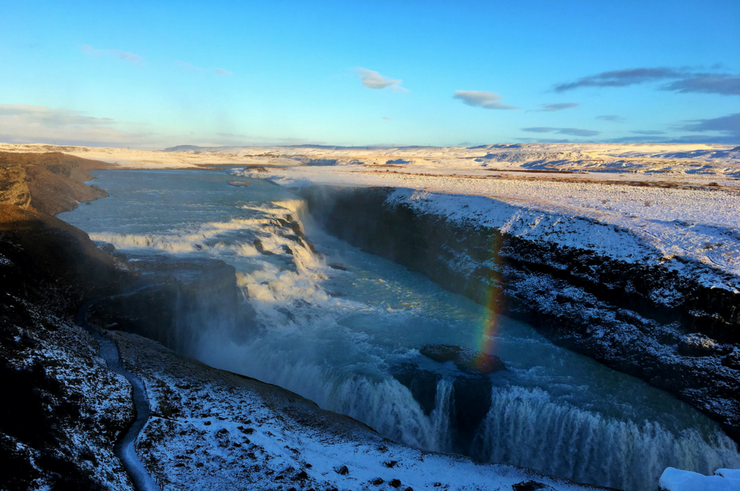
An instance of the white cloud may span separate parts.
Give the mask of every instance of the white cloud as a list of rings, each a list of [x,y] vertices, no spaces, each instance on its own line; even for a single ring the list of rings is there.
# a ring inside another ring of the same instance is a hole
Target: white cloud
[[[616,115],[601,115],[596,117],[596,119],[614,122],[622,123],[626,121],[626,119],[620,116]]]
[[[519,107],[504,104],[500,102],[502,98],[501,96],[493,92],[482,91],[456,90],[453,97],[460,100],[467,105],[475,107],[480,107],[488,109],[500,109],[505,110],[512,109],[516,109]]]
[[[89,45],[84,45],[82,48],[83,53],[93,56],[114,56],[118,58],[129,62],[136,65],[141,65],[143,62],[141,58],[138,54],[130,53],[115,49],[97,49],[93,48]]]
[[[43,106],[25,105],[0,105],[0,140],[12,143],[44,143],[74,144],[102,144],[145,143],[153,135],[135,134],[116,129],[116,121],[110,118],[100,118],[88,116],[83,112],[62,108],[54,109]]]
[[[221,75],[232,75],[233,73],[227,70],[219,68],[218,68],[214,70],[215,73]]]
[[[357,68],[357,76],[361,79],[361,83],[366,87],[372,89],[382,89],[390,87],[392,90],[400,92],[406,92],[409,90],[401,86],[402,80],[394,80],[384,76],[375,71],[364,68]]]

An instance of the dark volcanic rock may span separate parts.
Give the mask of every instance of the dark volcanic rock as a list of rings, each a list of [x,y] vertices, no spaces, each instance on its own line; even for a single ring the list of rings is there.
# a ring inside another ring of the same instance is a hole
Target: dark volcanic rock
[[[438,383],[442,378],[440,374],[425,370],[420,369],[414,364],[409,363],[396,368],[393,372],[393,377],[410,390],[413,397],[419,404],[426,415],[429,416],[434,409]]]
[[[254,313],[249,304],[240,301],[234,268],[220,260],[192,258],[185,260],[170,256],[160,255],[138,260],[134,263],[145,282],[144,286],[119,295],[103,298],[92,307],[89,316],[99,325],[135,333],[153,339],[170,348],[182,352],[197,345],[196,338],[199,332],[209,329],[228,329],[238,338],[252,323]]]
[[[478,372],[486,374],[505,369],[504,363],[497,356],[452,345],[426,345],[419,350],[421,354],[435,361],[445,363],[447,360],[452,362],[462,371],[471,373]]]
[[[88,334],[73,323],[74,314],[82,300],[91,296],[111,293],[130,284],[132,280],[116,268],[116,261],[98,249],[83,232],[53,217],[28,209],[0,204],[0,392],[4,395],[0,408],[0,488],[10,490],[41,489],[134,489],[113,451],[115,442],[133,418],[133,406],[130,395],[130,386],[110,372],[96,353],[96,344]]]
[[[446,374],[444,377],[439,373],[424,369],[412,363],[407,363],[396,367],[392,371],[393,377],[403,385],[407,387],[426,415],[430,415],[435,409],[441,410],[438,399],[438,392],[439,382],[444,379],[449,381],[452,385],[452,392],[450,398],[452,403],[449,412],[450,422],[455,434],[454,446],[461,452],[465,453],[469,451],[475,432],[487,414],[491,404],[492,387],[491,382],[487,375],[464,366],[458,374]]]
[[[720,346],[712,339],[705,335],[694,333],[684,338],[678,346],[678,352],[683,355],[690,356],[712,356],[722,351]]]

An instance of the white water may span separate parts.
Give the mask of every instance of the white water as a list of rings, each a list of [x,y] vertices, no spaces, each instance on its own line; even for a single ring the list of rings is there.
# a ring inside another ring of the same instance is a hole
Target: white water
[[[308,237],[327,258],[312,253],[275,219],[305,214],[304,203],[282,188],[254,179],[249,187],[227,186],[234,177],[214,172],[109,172],[100,172],[97,183],[113,195],[59,217],[87,231],[93,239],[111,242],[131,255],[171,253],[215,257],[236,266],[238,283],[257,314],[256,326],[210,326],[190,350],[206,363],[274,383],[316,401],[322,407],[347,414],[370,425],[385,436],[426,450],[455,451],[454,398],[453,380],[464,375],[451,364],[439,364],[420,355],[418,349],[427,344],[448,344],[477,349],[482,340],[486,309],[467,299],[450,293],[406,269],[360,251],[311,228]],[[717,467],[740,467],[738,448],[710,420],[674,398],[631,377],[611,371],[589,359],[554,346],[527,325],[500,317],[492,345],[509,369],[488,376],[493,389],[490,408],[467,451],[478,460],[511,463],[586,482],[629,489],[654,489],[664,467],[671,466],[709,474]],[[427,413],[393,374],[401,366],[413,366],[439,375],[432,410]],[[254,239],[274,255],[259,254]],[[340,262],[347,271],[326,266]]]

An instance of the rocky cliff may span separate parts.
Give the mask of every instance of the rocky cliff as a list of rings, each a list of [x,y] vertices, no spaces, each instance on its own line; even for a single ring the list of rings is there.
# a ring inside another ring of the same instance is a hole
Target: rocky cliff
[[[73,209],[80,203],[107,196],[106,192],[94,185],[89,186],[84,183],[94,177],[87,171],[110,168],[110,164],[71,156],[56,152],[39,154],[21,154],[0,152],[0,203],[8,204],[25,208],[31,208],[50,215]]]
[[[234,268],[219,260],[190,258],[184,260],[169,256],[154,256],[149,258],[137,260],[133,267],[141,277],[142,285],[119,294],[101,298],[91,309],[89,318],[99,326],[138,334],[154,340],[182,354],[196,355],[191,351],[199,345],[197,338],[202,333],[216,330],[227,329],[231,332],[248,329],[253,323],[253,312],[249,304],[241,302]],[[237,332],[235,338],[240,338]]]
[[[369,252],[380,255],[422,273],[452,291],[465,295],[498,312],[530,323],[557,343],[589,356],[613,368],[639,377],[656,386],[673,393],[721,423],[732,437],[740,440],[740,295],[735,287],[718,287],[700,279],[711,267],[697,263],[683,270],[666,261],[627,261],[591,248],[568,245],[567,241],[539,240],[471,220],[456,220],[416,205],[412,200],[393,199],[394,190],[386,188],[337,188],[315,187],[304,190],[312,214],[329,232]],[[584,229],[597,235],[605,225],[595,223]],[[616,236],[631,234],[610,225],[609,233]]]

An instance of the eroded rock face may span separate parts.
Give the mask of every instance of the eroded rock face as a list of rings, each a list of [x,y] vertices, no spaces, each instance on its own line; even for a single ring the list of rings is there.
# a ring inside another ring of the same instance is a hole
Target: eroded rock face
[[[133,263],[141,276],[143,285],[118,295],[103,298],[92,307],[90,316],[97,324],[108,328],[135,333],[157,341],[176,351],[188,354],[196,347],[199,334],[210,329],[229,329],[239,339],[237,330],[253,324],[252,319],[254,314],[249,303],[240,301],[234,268],[219,260],[200,258],[181,259],[171,256],[161,255],[139,260]]]
[[[503,361],[495,355],[489,354],[452,345],[425,345],[420,350],[421,354],[435,361],[442,363],[449,361],[453,362],[458,369],[464,372],[472,374],[477,373],[488,374],[496,371],[506,369]]]
[[[440,373],[422,368],[413,363],[406,363],[392,369],[393,377],[403,385],[408,388],[414,398],[419,404],[428,417],[436,408],[449,416],[449,423],[453,439],[452,446],[460,453],[469,454],[475,433],[485,418],[491,406],[492,385],[489,377],[485,374],[477,371],[461,370],[443,375]],[[452,385],[451,401],[453,406],[448,409],[438,407],[440,402],[437,398],[439,390],[439,384],[443,379]]]
[[[393,190],[385,188],[341,189],[315,186],[304,191],[311,212],[327,231],[367,251],[395,261],[423,274],[451,291],[465,295],[499,313],[530,323],[558,344],[587,355],[613,368],[644,379],[654,386],[670,391],[719,422],[736,441],[740,440],[740,373],[736,359],[740,341],[740,295],[730,290],[709,287],[662,264],[629,263],[588,250],[514,236],[478,224],[449,220],[444,216],[420,212],[406,204],[387,200]]]
[[[88,201],[107,196],[107,192],[94,185],[89,186],[84,183],[94,178],[88,170],[109,168],[111,164],[79,158],[56,152],[41,154],[21,154],[0,152],[0,203],[33,209],[51,215],[74,209],[78,203]]]
[[[440,364],[454,364],[455,370],[446,370],[444,375],[439,371],[433,371],[423,368],[413,363],[406,363],[393,369],[393,377],[409,389],[412,395],[422,408],[426,415],[430,415],[435,409],[444,411],[437,399],[440,381],[445,380],[452,385],[451,406],[448,412],[456,451],[468,454],[476,431],[489,411],[491,404],[492,385],[489,376],[493,372],[506,369],[503,362],[497,356],[453,345],[427,345],[420,348],[419,352],[423,356]]]
[[[6,165],[0,167],[0,203],[17,206],[23,208],[27,208],[31,200],[31,195],[26,182],[26,175],[25,168],[20,165]]]

